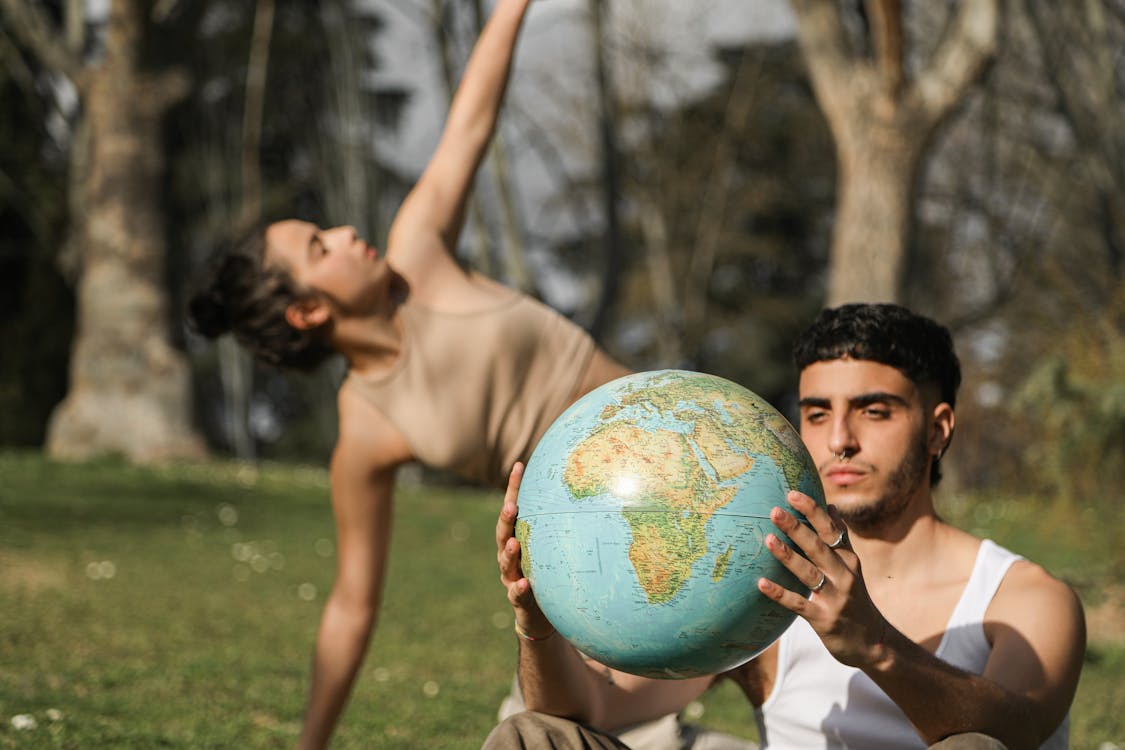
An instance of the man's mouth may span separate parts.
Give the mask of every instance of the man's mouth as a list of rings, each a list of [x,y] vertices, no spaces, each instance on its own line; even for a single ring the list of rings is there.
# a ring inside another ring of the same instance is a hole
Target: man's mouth
[[[848,486],[857,483],[865,478],[866,473],[857,468],[849,466],[835,466],[826,471],[826,477],[829,482],[837,486]]]

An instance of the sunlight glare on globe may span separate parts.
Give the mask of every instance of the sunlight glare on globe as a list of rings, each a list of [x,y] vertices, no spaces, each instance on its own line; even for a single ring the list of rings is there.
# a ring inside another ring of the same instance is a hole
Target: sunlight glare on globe
[[[641,484],[635,476],[624,475],[617,478],[614,485],[614,494],[618,497],[624,499],[632,498],[637,492]]]

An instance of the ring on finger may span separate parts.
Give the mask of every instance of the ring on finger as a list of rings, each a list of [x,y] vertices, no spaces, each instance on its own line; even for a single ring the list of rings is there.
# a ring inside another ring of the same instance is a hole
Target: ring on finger
[[[841,546],[845,543],[847,536],[847,530],[845,529],[840,532],[838,537],[831,543],[827,546],[831,549],[835,549]]]
[[[811,592],[817,592],[823,588],[826,582],[826,577],[825,573],[821,570],[819,581],[813,586],[810,589]]]

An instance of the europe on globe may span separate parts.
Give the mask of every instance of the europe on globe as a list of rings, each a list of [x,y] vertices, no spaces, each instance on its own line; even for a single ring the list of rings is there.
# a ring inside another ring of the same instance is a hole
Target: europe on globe
[[[777,639],[795,616],[760,594],[755,583],[763,576],[804,595],[808,590],[772,557],[763,541],[770,531],[785,539],[768,518],[771,507],[781,506],[802,517],[785,502],[788,490],[797,489],[824,503],[818,472],[794,427],[769,403],[741,385],[716,376],[680,370],[634,373],[606,384],[580,398],[550,426],[528,461],[519,494],[516,535],[521,544],[523,568],[542,610],[558,631],[585,655],[621,671],[657,678],[683,678],[724,672],[750,660]]]

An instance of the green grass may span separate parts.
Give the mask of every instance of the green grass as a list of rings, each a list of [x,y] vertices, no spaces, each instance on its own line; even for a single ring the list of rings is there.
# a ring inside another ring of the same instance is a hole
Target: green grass
[[[111,460],[80,465],[55,464],[33,454],[0,454],[0,748],[292,748],[303,709],[312,641],[333,571],[333,530],[324,471],[271,465],[258,469],[228,463],[139,470]],[[487,733],[513,673],[515,655],[510,612],[497,582],[492,531],[500,494],[443,488],[401,489],[381,624],[333,747],[477,748]],[[1092,562],[1080,535],[1067,533],[1065,546],[1046,542],[1042,520],[1013,506],[1002,513],[968,514],[963,521],[1073,579],[1085,597],[1114,579],[1114,566]],[[1073,717],[1073,748],[1125,741],[1124,643],[1120,639],[1092,645]],[[753,717],[737,689],[727,685],[705,698],[702,723],[753,737]],[[15,730],[11,718],[30,714],[39,725],[33,730]]]

